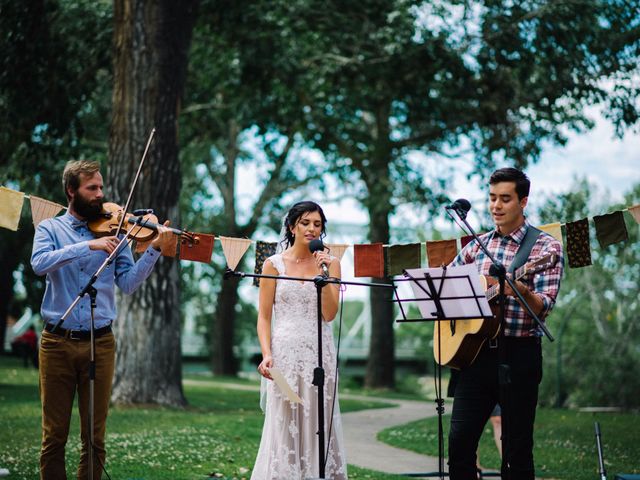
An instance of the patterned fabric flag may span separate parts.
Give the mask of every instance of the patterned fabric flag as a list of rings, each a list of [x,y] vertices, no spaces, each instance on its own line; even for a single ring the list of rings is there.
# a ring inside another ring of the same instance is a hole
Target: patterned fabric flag
[[[339,259],[340,260],[342,260],[344,254],[349,247],[349,245],[345,244],[325,244],[325,246],[329,248],[329,254]]]
[[[251,240],[247,239],[219,236],[220,243],[221,242],[227,265],[231,270],[235,270],[239,262],[248,249],[251,244]]]
[[[30,194],[30,200],[32,219],[35,228],[42,220],[54,217],[63,209],[65,208],[64,206]]]
[[[462,249],[469,243],[474,239],[473,235],[466,235],[462,237],[461,237],[460,241],[461,245],[461,249]]]
[[[180,260],[187,260],[196,261],[204,263],[210,263],[214,242],[214,235],[199,233],[193,233],[198,240],[198,242],[190,242],[186,239],[181,239],[180,244]]]
[[[640,204],[628,208],[629,213],[632,215],[636,222],[636,223],[640,223]]]
[[[588,218],[572,222],[566,223],[566,236],[567,244],[566,249],[570,268],[577,268],[591,265],[592,263],[590,246],[589,241],[589,233]]]
[[[628,235],[622,211],[617,211],[615,212],[603,215],[595,216],[593,218],[596,231],[596,236],[601,248],[605,248],[610,245],[628,240]]]
[[[10,230],[17,231],[24,199],[24,193],[0,186],[0,226]]]
[[[384,262],[383,243],[375,243],[373,244],[364,244],[354,245],[354,277],[367,277],[382,278],[384,275]]]
[[[398,245],[392,245],[388,247],[387,254],[387,263],[388,261],[387,272],[390,277],[391,276],[402,274],[403,270],[413,268],[419,268],[421,265],[421,243],[412,243],[414,244]]]
[[[429,267],[434,268],[449,264],[454,259],[457,254],[457,244],[455,239],[449,239],[451,240],[429,241],[426,244],[428,263]]]
[[[269,242],[257,241],[256,246],[255,266],[254,271],[255,274],[261,274],[264,262],[268,258],[276,253],[277,242]],[[254,276],[253,281],[253,285],[259,287],[260,279]]]
[[[556,223],[552,223],[536,227],[539,229],[547,233],[552,236],[559,241],[562,246],[563,240],[561,228],[561,223],[557,222]]]

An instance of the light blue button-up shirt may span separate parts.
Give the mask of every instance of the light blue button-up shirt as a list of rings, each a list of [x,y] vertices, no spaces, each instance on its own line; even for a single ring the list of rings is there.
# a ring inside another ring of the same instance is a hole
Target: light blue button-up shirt
[[[86,222],[79,220],[68,212],[62,216],[42,221],[36,229],[31,259],[32,268],[37,275],[46,275],[46,287],[41,309],[43,321],[56,324],[107,257],[107,252],[100,250],[90,250],[88,242],[96,237],[88,229]],[[122,246],[120,252],[113,263],[103,271],[94,284],[97,291],[96,304],[94,315],[96,329],[109,325],[116,318],[115,284],[126,294],[133,293],[151,273],[160,253],[150,246],[135,264],[129,246]],[[73,330],[90,330],[90,297],[85,294],[61,326]]]

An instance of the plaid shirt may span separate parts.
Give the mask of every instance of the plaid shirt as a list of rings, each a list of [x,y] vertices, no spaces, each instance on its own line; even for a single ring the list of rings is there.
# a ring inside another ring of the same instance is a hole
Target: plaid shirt
[[[538,316],[542,322],[553,308],[559,289],[564,265],[563,252],[560,242],[546,232],[541,232],[536,241],[528,258],[527,263],[537,260],[546,255],[553,254],[557,256],[556,261],[553,265],[531,275],[527,275],[521,279],[536,295],[542,299],[544,305],[543,312]],[[521,227],[509,235],[503,236],[496,229],[480,236],[481,240],[497,261],[502,263],[508,269],[515,256],[526,233],[529,223],[525,222]],[[518,337],[541,336],[543,333],[523,307],[519,303],[515,297],[508,296],[505,306],[505,336]],[[478,245],[477,241],[473,240],[458,254],[451,264],[453,266],[476,263],[480,274],[488,276],[492,262]]]

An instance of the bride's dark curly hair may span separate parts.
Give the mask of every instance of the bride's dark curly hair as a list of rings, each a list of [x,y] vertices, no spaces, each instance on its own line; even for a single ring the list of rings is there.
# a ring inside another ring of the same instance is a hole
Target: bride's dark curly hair
[[[326,235],[326,225],[327,221],[324,213],[321,207],[317,203],[310,201],[302,201],[293,205],[288,212],[283,222],[284,237],[281,243],[285,249],[294,244],[294,236],[291,231],[292,227],[294,227],[305,213],[316,212],[320,214],[322,225],[320,239],[323,239]]]

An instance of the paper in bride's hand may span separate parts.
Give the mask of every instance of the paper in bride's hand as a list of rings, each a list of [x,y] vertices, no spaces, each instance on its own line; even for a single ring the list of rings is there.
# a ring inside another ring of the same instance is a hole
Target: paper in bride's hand
[[[285,378],[280,370],[275,367],[272,367],[268,370],[273,380],[280,389],[291,402],[303,404],[303,400],[295,393]]]

